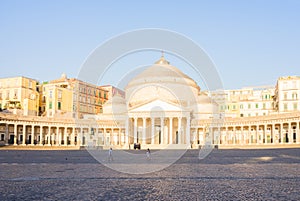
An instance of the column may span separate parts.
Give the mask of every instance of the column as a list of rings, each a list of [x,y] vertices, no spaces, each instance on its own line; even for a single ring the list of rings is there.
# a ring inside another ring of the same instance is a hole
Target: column
[[[73,147],[75,144],[75,127],[72,127],[72,131],[70,139],[70,143]],[[97,130],[98,132],[98,129]]]
[[[14,145],[17,145],[17,137],[18,133],[16,132],[18,132],[17,127],[19,125],[15,124],[14,125]]]
[[[161,125],[160,132],[160,137],[161,141],[160,144],[164,144],[165,143],[164,140],[164,118],[162,117],[160,118],[161,122],[160,121]]]
[[[169,131],[169,144],[173,144],[173,118],[171,117],[169,117],[169,128],[170,126]]]
[[[291,122],[289,122],[288,125],[288,142],[289,144],[293,143],[293,135],[292,132],[293,134],[292,129]]]
[[[182,124],[181,126],[182,121],[181,123],[182,119],[182,117],[179,117],[178,120],[178,144],[181,144],[181,130]]]
[[[106,137],[107,133],[105,126],[103,129],[104,136],[103,134],[104,138],[104,144],[107,145],[107,135]]]
[[[83,140],[82,142],[83,132],[83,128],[81,127],[78,129],[80,130],[78,134],[78,142],[79,146],[83,146]],[[106,143],[106,132],[104,135],[104,139]],[[103,130],[105,131],[105,129]]]
[[[256,144],[259,144],[258,131],[259,133],[259,127],[260,126],[256,125]]]
[[[126,118],[125,127],[125,144],[128,144],[129,142],[129,118]]]
[[[244,132],[244,126],[241,126],[241,134],[242,140],[242,144],[247,144],[247,141],[246,143],[247,139]]]
[[[233,126],[233,133],[234,139],[233,140],[233,144],[236,144],[236,138],[237,140],[236,132],[236,128],[237,127]]]
[[[186,125],[186,144],[189,145],[191,144],[190,135],[190,116],[186,117],[186,122],[187,120]]]
[[[225,130],[225,142],[223,143],[228,144],[229,144],[229,139],[230,139],[228,135],[228,128],[226,125]]]
[[[39,144],[42,145],[43,145],[43,126],[40,126],[40,139]]]
[[[280,123],[280,136],[281,142],[279,143],[285,143],[283,142],[284,140],[284,136],[283,127],[283,123]]]
[[[55,145],[55,133],[53,131],[51,134],[51,142],[52,146]]]
[[[251,144],[252,144],[252,138],[251,140],[252,136],[251,129],[251,125],[249,125],[248,128],[248,143]]]
[[[267,144],[267,126],[265,123],[263,126],[263,135],[262,133],[263,144]]]
[[[155,142],[155,131],[154,130],[155,118],[152,117],[151,120],[151,144],[154,144]]]
[[[32,125],[31,130],[31,140],[30,144],[33,145],[34,145],[34,140],[35,134],[34,129],[34,125]]]
[[[67,131],[67,127],[65,127],[64,130],[64,145],[67,146],[67,138],[68,132]],[[89,130],[90,132],[90,129]]]
[[[300,122],[296,122],[296,143],[299,144],[300,142],[300,128],[299,124]]]
[[[134,117],[134,143],[137,143],[137,117]]]
[[[218,126],[218,131],[217,140],[217,144],[220,145],[221,137],[221,128],[219,124]]]
[[[51,137],[50,136],[51,130],[51,126],[48,126],[48,132],[47,137],[48,135],[48,141],[47,139],[48,143],[46,144],[51,145],[50,140]]]
[[[60,140],[59,131],[59,127],[56,127],[56,144],[59,145],[61,144]]]
[[[275,139],[275,124],[272,124],[271,137],[271,144],[274,144],[275,142],[274,143]]]
[[[121,128],[119,126],[118,138],[119,140],[118,145],[119,145],[123,144],[121,142],[122,139],[121,138]]]
[[[146,144],[146,118],[145,117],[141,118],[143,119],[143,129],[142,140],[142,144]]]
[[[26,143],[26,126],[27,125],[23,124],[23,130],[22,137],[23,135],[22,141],[22,145],[25,145]]]

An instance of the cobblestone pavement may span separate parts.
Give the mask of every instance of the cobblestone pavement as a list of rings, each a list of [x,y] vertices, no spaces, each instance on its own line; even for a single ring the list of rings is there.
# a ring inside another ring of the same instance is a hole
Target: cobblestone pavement
[[[147,174],[127,174],[117,172],[104,166],[91,157],[87,151],[24,151],[12,150],[8,151],[0,150],[0,200],[300,200],[300,149],[271,149],[269,150],[215,150],[203,160],[198,160],[198,150],[190,150],[174,164],[160,171]],[[144,153],[144,151],[132,151],[132,153]],[[150,165],[156,161],[153,160],[144,165]],[[117,164],[118,159],[114,158]]]

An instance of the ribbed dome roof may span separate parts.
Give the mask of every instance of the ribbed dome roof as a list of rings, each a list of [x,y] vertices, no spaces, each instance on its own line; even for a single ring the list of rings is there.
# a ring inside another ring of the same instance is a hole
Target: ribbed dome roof
[[[198,87],[195,81],[188,76],[182,72],[177,68],[173,66],[162,56],[159,60],[155,62],[155,64],[149,67],[141,73],[131,80],[127,86],[127,88],[136,85],[147,83],[152,83],[157,82],[155,83],[166,82],[174,82],[186,84],[198,88]]]

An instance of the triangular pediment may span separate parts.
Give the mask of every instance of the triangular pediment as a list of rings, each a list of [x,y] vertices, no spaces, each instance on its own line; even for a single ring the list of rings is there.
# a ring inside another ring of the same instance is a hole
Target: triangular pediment
[[[146,103],[147,104],[140,105],[140,106],[135,108],[129,111],[134,112],[152,111],[154,111],[152,112],[167,111],[182,111],[182,108],[174,104],[168,103],[164,101],[160,100],[154,100],[154,101]]]

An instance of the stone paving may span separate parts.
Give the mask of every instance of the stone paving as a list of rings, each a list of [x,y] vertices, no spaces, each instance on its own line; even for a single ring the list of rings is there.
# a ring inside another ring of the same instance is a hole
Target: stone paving
[[[215,150],[206,158],[198,160],[198,150],[189,150],[175,163],[160,171],[146,174],[128,174],[117,172],[99,163],[86,151],[82,150],[72,151],[67,150],[61,151],[38,151],[0,150],[0,200],[300,200],[300,149],[276,149],[254,150],[236,150]],[[132,154],[144,154],[144,151],[131,151]],[[155,162],[155,158],[145,163],[145,166]],[[119,161],[116,157],[112,163]]]

